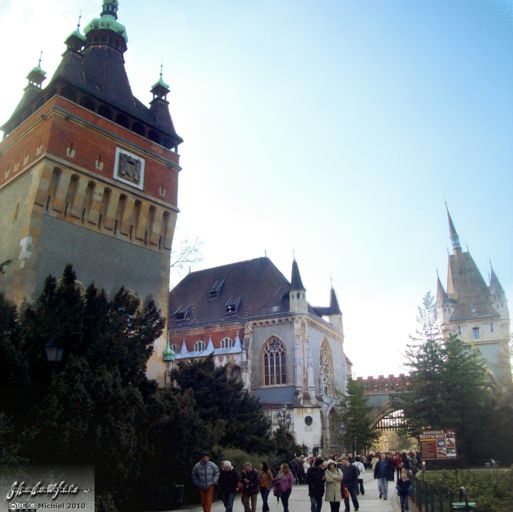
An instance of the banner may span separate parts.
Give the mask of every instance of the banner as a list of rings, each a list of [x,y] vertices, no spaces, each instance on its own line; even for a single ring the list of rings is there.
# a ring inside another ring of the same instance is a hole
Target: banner
[[[456,432],[449,430],[425,430],[420,435],[420,448],[423,461],[424,460],[430,460],[453,459],[457,458],[456,439]]]

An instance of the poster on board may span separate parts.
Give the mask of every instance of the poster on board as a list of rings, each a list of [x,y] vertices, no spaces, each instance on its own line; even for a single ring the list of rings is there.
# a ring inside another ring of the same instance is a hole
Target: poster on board
[[[456,433],[451,430],[425,430],[420,435],[420,449],[423,460],[455,459],[457,457],[456,440]]]

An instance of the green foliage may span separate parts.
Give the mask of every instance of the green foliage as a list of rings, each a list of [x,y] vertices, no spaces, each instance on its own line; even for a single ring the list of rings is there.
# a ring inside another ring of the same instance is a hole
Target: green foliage
[[[191,389],[201,418],[209,427],[215,438],[215,442],[223,446],[231,446],[255,453],[265,453],[272,448],[269,436],[270,424],[259,401],[250,395],[241,382],[229,378],[226,367],[215,367],[212,357],[190,362],[181,362],[173,372],[171,378],[176,382],[178,394]]]
[[[414,340],[407,348],[407,365],[411,371],[409,391],[393,396],[394,405],[399,409],[403,409],[409,426],[409,434],[417,436],[422,429],[428,427],[438,429],[455,429],[457,433],[459,455],[465,458],[474,459],[489,456],[490,444],[486,443],[482,435],[483,423],[490,416],[494,399],[480,353],[477,349],[463,342],[454,334],[442,339],[437,328],[436,310],[431,294],[426,294],[417,320],[422,324],[418,332],[422,337]]]
[[[368,405],[363,383],[352,380],[348,380],[347,389],[345,399],[345,406],[342,410],[342,418],[346,426],[346,444],[348,449],[356,453],[361,453],[366,452],[379,437],[379,433],[374,430],[369,417],[372,407]]]
[[[274,450],[276,454],[276,459],[279,461],[278,464],[283,463],[287,463],[299,456],[306,456],[308,451],[306,446],[296,444],[294,438],[290,433],[285,425],[281,424],[277,428],[273,433],[272,439],[274,446]]]
[[[449,491],[457,500],[460,487],[465,487],[469,500],[476,502],[477,509],[481,512],[511,512],[513,509],[513,469],[458,470],[451,471],[428,471],[421,475],[421,478],[436,488],[440,487]]]

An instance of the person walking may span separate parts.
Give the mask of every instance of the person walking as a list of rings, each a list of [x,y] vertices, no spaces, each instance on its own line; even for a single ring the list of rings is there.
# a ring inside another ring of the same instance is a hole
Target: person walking
[[[364,489],[364,483],[365,465],[363,462],[361,457],[357,456],[353,465],[357,468],[358,472],[358,484],[356,487],[356,492],[357,496],[359,494],[363,495],[365,494]]]
[[[192,475],[192,479],[194,484],[199,490],[202,507],[204,512],[211,512],[214,490],[214,485],[218,484],[219,473],[219,469],[214,463],[209,460],[209,452],[203,452],[200,461],[193,466]]]
[[[259,476],[257,471],[252,466],[251,462],[245,462],[243,470],[241,474],[242,494],[242,501],[245,512],[256,512],[257,498],[259,490]]]
[[[288,505],[289,499],[295,480],[294,476],[287,463],[282,464],[279,472],[277,476],[273,481],[274,492],[277,497],[281,498],[282,504],[283,504],[284,512],[288,512]]]
[[[225,512],[232,512],[234,499],[237,491],[237,487],[239,482],[239,478],[237,473],[233,467],[230,461],[227,460],[222,463],[222,470],[219,475],[218,484],[221,490],[223,503],[225,507]]]
[[[267,462],[263,461],[260,465],[259,472],[259,486],[260,492],[262,499],[262,512],[269,512],[268,498],[270,490],[272,487],[273,475],[268,466]]]
[[[340,503],[342,499],[341,484],[343,477],[342,471],[338,469],[335,461],[330,459],[326,462],[325,478],[326,486],[325,497],[325,501],[329,501],[331,512],[339,512],[340,507]]]
[[[394,467],[388,459],[387,459],[385,454],[381,454],[379,460],[376,464],[374,471],[374,479],[378,480],[379,499],[387,500],[388,496],[388,481],[394,481]]]
[[[323,495],[325,490],[325,479],[323,465],[324,462],[322,458],[317,458],[310,466],[306,474],[306,482],[308,486],[310,500],[311,502],[311,512],[321,512]]]
[[[359,504],[358,499],[356,494],[358,483],[358,470],[355,465],[350,463],[349,459],[343,456],[342,461],[343,484],[347,490],[349,495],[343,497],[345,506],[345,512],[349,512],[350,509],[349,494],[355,511],[359,511]]]
[[[396,486],[396,490],[400,500],[401,512],[409,512],[409,497],[412,493],[413,487],[412,483],[409,477],[408,471],[403,470],[397,482]]]

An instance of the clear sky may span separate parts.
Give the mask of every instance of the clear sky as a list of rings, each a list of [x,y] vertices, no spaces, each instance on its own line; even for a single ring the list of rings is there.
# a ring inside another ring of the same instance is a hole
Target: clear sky
[[[437,269],[445,283],[449,242],[444,200],[448,202],[464,248],[466,243],[484,276],[488,276],[490,258],[512,304],[513,300],[513,0],[346,1],[260,0],[155,0],[151,2],[120,0],[119,20],[127,27],[129,42],[125,61],[135,96],[149,103],[151,86],[157,79],[162,60],[165,80],[171,85],[171,110],[176,129],[185,140],[180,149],[183,170],[180,177],[178,240],[187,236],[203,240],[203,258],[197,269],[268,255],[288,278],[294,249],[310,303],[327,306],[331,275],[344,316],[345,348],[358,376],[397,373],[402,370],[402,350],[415,330],[417,307],[427,290],[435,291]],[[27,72],[36,64],[40,50],[44,50],[42,66],[50,77],[59,62],[67,35],[74,29],[81,9],[84,25],[101,11],[101,0],[0,0],[1,122],[6,120],[20,99]]]

